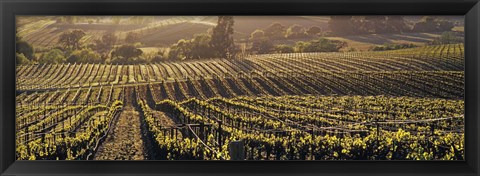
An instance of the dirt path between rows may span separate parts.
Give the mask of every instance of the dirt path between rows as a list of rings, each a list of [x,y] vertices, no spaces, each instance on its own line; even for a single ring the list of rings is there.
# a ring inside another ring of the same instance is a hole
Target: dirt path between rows
[[[138,111],[131,107],[126,107],[122,112],[119,117],[115,124],[110,131],[105,140],[98,150],[95,155],[94,160],[145,160],[146,156],[141,131],[141,122],[140,115]]]

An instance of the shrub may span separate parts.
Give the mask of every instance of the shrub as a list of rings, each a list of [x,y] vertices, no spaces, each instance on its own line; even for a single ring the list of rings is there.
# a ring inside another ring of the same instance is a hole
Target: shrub
[[[281,45],[276,45],[275,48],[275,52],[278,53],[293,53],[294,51],[294,47],[287,45],[283,44]]]
[[[143,51],[131,45],[122,45],[114,50],[111,55],[112,55],[111,63],[128,64],[130,64],[143,63],[147,61],[145,59],[140,57],[142,55]]]
[[[87,49],[77,50],[73,51],[67,59],[67,62],[74,63],[103,63],[100,54],[99,54],[92,50],[88,48]]]
[[[27,59],[23,53],[16,53],[16,64],[18,65],[29,64],[31,63],[29,59]]]
[[[373,51],[380,51],[393,50],[402,49],[418,47],[418,46],[411,43],[403,43],[397,44],[394,43],[390,44],[385,44],[380,46],[376,46],[371,49]]]
[[[289,27],[286,32],[285,37],[290,39],[295,38],[302,38],[307,37],[307,35],[304,28],[298,25],[293,25]]]
[[[438,18],[428,17],[424,17],[423,20],[416,23],[415,24],[412,30],[414,32],[435,32],[446,31],[450,31],[453,29],[454,25],[454,23],[450,21],[444,20]]]
[[[434,40],[428,43],[428,44],[433,45],[449,44],[462,43],[464,42],[464,37],[456,34],[457,33],[453,32],[447,31],[449,32],[443,32],[440,37],[435,38]]]
[[[261,40],[265,38],[265,32],[261,30],[258,29],[256,30],[250,34],[250,40],[253,41]]]
[[[321,28],[316,26],[313,26],[309,28],[306,32],[308,35],[313,37],[317,36],[321,34],[322,30]]]
[[[62,51],[58,49],[53,49],[49,51],[48,52],[43,54],[41,58],[39,59],[39,63],[44,64],[49,63],[47,64],[58,63],[62,63],[66,61],[66,59],[64,55],[63,51]]]
[[[28,43],[29,42],[24,41],[19,38],[17,38],[16,45],[16,52],[24,55],[27,59],[32,60],[34,59],[34,51],[35,53],[33,46]]]
[[[342,48],[347,46],[347,43],[342,41],[325,39],[326,38],[320,38],[320,39],[309,41],[311,42],[297,42],[294,47],[296,52],[337,52]]]
[[[286,31],[286,27],[281,24],[277,22],[276,22],[274,23],[273,23],[264,30],[265,34],[264,35],[269,38],[272,39],[280,39],[284,38]]]
[[[271,53],[274,48],[273,44],[269,39],[265,38],[260,40],[255,41],[252,43],[251,52],[259,54],[262,54]]]

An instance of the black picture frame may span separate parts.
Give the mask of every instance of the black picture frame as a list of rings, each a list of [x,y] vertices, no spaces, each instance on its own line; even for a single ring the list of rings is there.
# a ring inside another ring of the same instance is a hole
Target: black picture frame
[[[216,175],[333,175],[339,176],[348,175],[386,175],[397,176],[401,175],[478,176],[480,167],[479,112],[479,105],[480,97],[478,93],[479,84],[480,50],[480,3],[476,0],[292,0],[155,0],[105,0],[101,1],[89,0],[0,0],[1,21],[0,68],[0,176],[35,175]],[[465,150],[465,161],[15,161],[14,119],[15,113],[15,15],[221,15],[226,15],[351,15],[465,15]]]

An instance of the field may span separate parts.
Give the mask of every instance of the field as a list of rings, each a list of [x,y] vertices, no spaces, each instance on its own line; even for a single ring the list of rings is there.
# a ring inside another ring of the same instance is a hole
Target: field
[[[16,128],[17,160],[86,160],[230,160],[234,153],[248,160],[464,160],[464,48],[462,44],[449,44],[379,52],[306,53],[252,55],[236,60],[221,59],[169,62],[133,65],[89,64],[62,64],[22,65],[17,67]],[[236,153],[232,146],[238,140],[242,141],[243,153]]]
[[[102,21],[98,23],[57,24],[52,17],[34,18],[30,17],[26,18],[19,17],[17,21],[18,26],[17,33],[23,39],[34,46],[40,48],[52,48],[58,45],[58,39],[61,34],[69,30],[78,29],[85,31],[86,35],[81,42],[86,45],[94,43],[94,41],[100,39],[102,35],[108,32],[113,32],[118,38],[117,45],[123,44],[127,33],[132,32],[138,33],[140,38],[138,42],[142,42],[142,47],[164,47],[175,43],[181,39],[190,39],[196,34],[207,33],[209,29],[216,25],[217,16],[184,16],[174,17],[167,16],[163,17],[156,17],[156,20],[150,23],[141,25],[135,24],[127,24],[115,25],[110,22]],[[328,23],[329,17],[321,16],[285,16],[281,18],[273,16],[266,16],[251,18],[248,16],[239,16],[235,18],[235,23],[234,27],[235,31],[234,37],[238,40],[245,40],[257,29],[264,29],[273,23],[277,22],[283,25],[287,28],[293,25],[300,25],[307,29],[312,26],[316,26],[325,30],[328,29]],[[432,32],[428,33],[379,34],[336,36],[330,36],[325,38],[348,42],[348,47],[342,50],[347,50],[353,48],[358,51],[366,51],[377,45],[382,45],[386,43],[411,43],[420,46],[422,46],[440,36],[441,32]],[[293,44],[298,41],[309,40],[313,38],[300,38],[298,39],[283,39],[274,41],[277,44]],[[455,31],[463,31],[463,27],[458,26],[453,29]]]

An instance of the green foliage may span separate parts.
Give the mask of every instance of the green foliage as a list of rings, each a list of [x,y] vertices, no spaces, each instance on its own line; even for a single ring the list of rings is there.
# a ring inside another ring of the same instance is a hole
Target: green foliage
[[[205,34],[197,34],[199,35],[195,35],[193,39],[189,40],[185,40],[185,39],[180,40],[175,44],[171,47],[169,52],[168,57],[171,60],[187,60],[198,59],[218,57],[218,56],[213,48],[210,44],[211,38],[209,35]]]
[[[99,54],[92,50],[88,48],[84,49],[78,50],[73,51],[67,59],[67,62],[74,63],[103,63],[103,62]]]
[[[449,44],[464,43],[464,39],[461,35],[457,35],[455,32],[447,31],[448,32],[443,32],[440,37],[435,38],[433,41],[429,42],[430,45],[436,45]]]
[[[398,16],[386,16],[388,17],[386,21],[385,20],[386,29],[385,33],[397,33],[406,32],[410,32],[411,29],[405,20],[403,16]]]
[[[277,22],[273,23],[263,30],[264,32],[264,36],[267,37],[272,40],[277,39],[281,39],[285,38],[286,28],[286,27],[281,24]]]
[[[300,41],[296,42],[294,46],[290,46],[285,44],[279,45],[274,46],[272,42],[267,38],[266,37],[252,41],[252,46],[250,49],[251,52],[259,54],[274,53],[289,53],[298,52],[296,53],[305,52],[338,52],[342,48],[346,47],[347,43],[342,41],[325,39],[326,38],[321,38],[316,40],[306,41]]]
[[[255,40],[257,41],[252,42],[252,46],[250,50],[251,51],[254,53],[261,54],[271,53],[274,48],[273,43],[267,38],[262,38],[264,39]]]
[[[151,58],[150,62],[152,63],[156,63],[168,60],[168,53],[166,49],[161,49]]]
[[[150,138],[152,148],[159,152],[161,159],[205,159],[228,159],[229,150],[225,147],[230,141],[241,140],[245,142],[246,154],[249,160],[401,160],[464,160],[464,127],[463,44],[454,45],[436,46],[384,52],[368,52],[355,59],[356,54],[328,53],[274,54],[248,58],[240,62],[228,60],[209,61],[192,65],[185,63],[128,66],[88,64],[49,65],[17,67],[19,87],[23,84],[33,86],[40,83],[63,87],[71,86],[88,80],[91,89],[73,87],[69,90],[26,93],[17,96],[18,110],[16,138],[16,158],[20,160],[85,159],[103,136],[112,130],[115,115],[122,110],[123,104],[115,99],[123,99],[135,107],[138,113],[127,113],[142,116],[146,133]],[[205,79],[187,79],[183,87],[179,82],[145,83],[122,89],[122,84],[146,80],[165,80],[165,72],[174,80],[182,79],[181,70],[189,70],[190,74],[201,75],[207,72],[223,76],[213,76],[207,83]],[[206,130],[197,130],[199,126],[188,126],[182,129],[165,122],[174,117],[183,123],[200,124]],[[193,98],[180,102],[177,93],[192,97],[230,96],[235,98]],[[100,99],[102,105],[71,105]],[[251,64],[255,64],[248,77],[242,70]],[[372,58],[379,63],[367,67],[359,63],[371,62]],[[303,42],[303,49],[322,41],[312,42]],[[48,130],[45,136],[34,136],[35,132]],[[391,66],[388,61],[399,56],[403,56]],[[65,72],[60,79],[49,73]],[[411,58],[425,58],[425,52],[430,56],[421,62]],[[183,131],[193,127],[194,134],[187,134]],[[73,135],[61,135],[65,131],[75,131]],[[30,77],[31,72],[39,72],[38,76]],[[97,84],[110,81],[111,86]],[[274,91],[279,91],[279,96],[272,96]],[[334,63],[327,68],[325,62]],[[53,106],[41,102],[53,102]],[[291,90],[291,94],[280,90]],[[241,92],[234,94],[224,92]],[[199,131],[207,131],[207,135]]]
[[[296,42],[294,46],[293,45],[294,51],[298,53],[299,52],[304,52],[305,48],[309,45],[309,43],[304,41],[300,41]]]
[[[332,31],[332,33],[343,35],[345,35],[358,34],[359,32],[358,28],[355,23],[352,16],[331,16],[329,22],[328,22],[330,30]]]
[[[16,64],[19,65],[30,64],[31,62],[30,60],[25,57],[23,53],[16,53]]]
[[[388,27],[386,24],[387,17],[385,16],[366,16],[355,22],[358,26],[356,29],[360,30],[363,33],[386,33],[388,28]]]
[[[317,36],[321,34],[322,30],[320,27],[316,26],[313,26],[309,28],[306,32],[309,36]]]
[[[371,49],[373,51],[380,51],[393,50],[402,49],[418,47],[418,46],[411,43],[401,43],[399,44],[395,43],[391,43],[389,44],[385,44],[380,46],[376,46]]]
[[[347,46],[346,42],[339,41],[326,39],[324,38],[319,38],[321,39],[314,40],[307,42],[305,42],[301,41],[296,43],[294,48],[295,52],[337,52],[342,48]]]
[[[34,51],[35,53],[33,46],[28,43],[28,42],[21,40],[17,40],[16,43],[16,52],[19,53],[23,54],[27,59],[32,60],[34,59]]]
[[[287,45],[284,44],[280,45],[276,45],[275,48],[275,52],[278,53],[293,53],[295,51],[294,48],[294,47]]]
[[[195,35],[195,37],[189,42],[190,47],[189,51],[187,53],[187,59],[193,59],[210,58],[214,57],[214,52],[213,54],[212,49],[209,43],[211,41],[211,37],[209,35],[205,34],[201,34],[199,35]]]
[[[38,62],[42,64],[49,64],[62,63],[66,61],[66,60],[65,56],[62,50],[58,49],[53,49],[43,54],[41,57]]]
[[[234,25],[234,21],[233,16],[219,16],[218,18],[217,25],[213,28],[212,37],[211,35],[210,45],[215,52],[215,55],[221,58],[225,58],[229,59],[233,58],[236,54],[237,50],[235,46],[233,37],[234,31],[233,27]]]
[[[100,53],[108,53],[114,46],[117,40],[117,38],[114,33],[106,33],[104,34],[103,34],[100,40],[95,40],[95,49]]]
[[[330,30],[335,34],[344,35],[355,35],[373,33],[399,33],[411,30],[402,16],[331,16],[330,22],[328,22]]]
[[[304,30],[306,29],[299,25],[291,25],[287,30],[285,34],[285,38],[293,39],[294,38],[303,38],[307,37],[306,31]]]
[[[262,30],[258,29],[256,30],[250,34],[250,36],[249,40],[253,41],[253,42],[255,41],[264,39],[266,36],[265,37],[265,32]]]
[[[63,45],[65,49],[75,50],[79,48],[80,48],[81,45],[80,40],[87,34],[82,30],[75,30],[68,32],[68,31],[61,34],[58,40],[59,43]]]
[[[102,105],[88,106],[79,113],[72,116],[67,116],[64,114],[68,110],[79,108],[78,106],[69,106],[59,111],[52,114],[35,125],[29,126],[30,132],[44,130],[45,125],[38,125],[41,124],[47,124],[54,119],[61,119],[67,117],[72,124],[82,125],[85,129],[76,131],[75,135],[60,135],[63,130],[70,131],[74,131],[75,126],[65,123],[64,122],[59,130],[60,125],[54,126],[55,128],[49,133],[39,138],[23,143],[17,143],[16,154],[16,158],[20,160],[73,160],[86,159],[90,153],[90,149],[94,148],[98,140],[107,133],[110,126],[109,123],[122,107],[123,103],[119,101],[113,101],[109,107]],[[105,116],[93,118],[93,113],[94,113],[100,111],[105,111]],[[19,131],[18,135],[22,135],[24,131]]]
[[[112,56],[111,63],[118,64],[130,64],[145,63],[146,61],[145,59],[140,57],[142,55],[143,51],[131,45],[122,45],[114,50],[111,54]]]
[[[440,18],[436,18],[428,16],[426,16],[420,21],[416,23],[415,24],[412,30],[414,32],[436,32],[451,31],[453,28],[454,27],[454,23],[450,21],[445,20]]]

